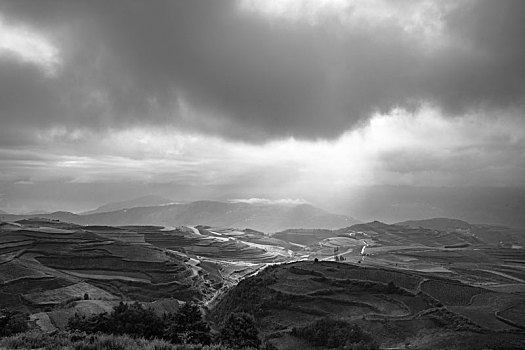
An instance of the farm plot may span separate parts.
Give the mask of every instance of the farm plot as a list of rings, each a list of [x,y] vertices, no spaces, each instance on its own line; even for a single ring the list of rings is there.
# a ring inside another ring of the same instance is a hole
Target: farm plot
[[[98,249],[107,253],[106,254],[130,260],[152,262],[161,262],[169,260],[164,252],[158,248],[150,246],[133,244],[124,244],[117,242],[96,242],[98,243],[82,244],[76,245],[73,251],[85,254]]]
[[[155,272],[170,273],[174,274],[182,272],[187,269],[182,265],[166,262],[156,262],[140,261],[126,260],[119,257],[109,256],[77,256],[65,255],[63,256],[40,256],[35,258],[45,265],[51,267],[64,270],[99,270],[125,272],[129,271],[133,272],[138,271],[150,271]]]
[[[325,316],[332,315],[330,316],[349,318],[361,317],[366,314],[375,313],[380,313],[380,310],[373,306],[366,303],[358,303],[350,305],[334,301],[321,299],[316,299],[313,301],[295,302],[287,309],[294,310],[319,316]]]
[[[64,279],[48,276],[50,277],[45,277],[29,279],[19,279],[0,285],[0,292],[5,293],[18,295],[30,293],[35,292],[39,292],[45,290],[56,289],[74,284],[69,281]]]
[[[379,295],[363,294],[353,295],[345,293],[337,293],[326,296],[316,296],[315,299],[329,301],[335,304],[340,304],[342,308],[355,306],[368,307],[375,313],[387,316],[404,316],[410,314],[409,308],[404,303],[392,298],[387,297],[383,295]]]
[[[464,306],[469,304],[473,296],[488,292],[485,289],[474,287],[459,283],[448,282],[432,279],[422,283],[421,288],[422,291],[438,300],[445,305],[449,305]]]
[[[509,307],[502,311],[498,312],[498,315],[503,318],[512,322],[524,328],[525,328],[525,301],[522,301],[522,302],[516,305]]]
[[[325,290],[329,288],[329,286],[323,283],[314,281],[309,278],[307,279],[294,279],[290,278],[288,279],[279,279],[277,283],[270,285],[269,288],[285,293],[290,294],[295,294],[302,295]]]
[[[119,279],[129,281],[133,281],[145,283],[151,283],[151,278],[147,275],[140,272],[132,272],[128,271],[124,272],[113,271],[97,270],[67,270],[67,273],[80,278],[91,279],[103,279],[108,280]]]
[[[111,312],[114,306],[118,305],[119,301],[97,300],[81,300],[74,303],[72,307],[65,309],[60,309],[47,312],[52,324],[56,327],[60,329],[66,329],[68,322],[69,318],[73,317],[76,313],[87,316],[95,314],[99,314],[105,312]]]
[[[461,306],[449,306],[449,310],[455,313],[465,317],[469,319],[476,324],[484,328],[489,329],[495,331],[500,331],[515,328],[502,322],[495,317],[494,312],[491,312],[490,308],[481,307]]]
[[[466,281],[472,283],[513,283],[514,280],[492,272],[491,271],[487,271],[472,267],[473,268],[461,267],[452,267],[451,270],[458,274],[462,281]]]
[[[117,227],[99,226],[87,226],[83,228],[88,231],[96,234],[106,239],[123,242],[130,243],[145,243],[144,234],[136,232],[132,227],[129,229]]]
[[[10,241],[6,241],[0,242],[0,254],[5,254],[11,252],[18,251],[25,248],[32,246],[35,241],[33,240],[28,239],[24,239],[22,240]]]
[[[13,260],[5,263],[0,264],[0,283],[8,283],[15,280],[19,279],[28,278],[40,278],[48,276],[48,275],[40,271],[33,269],[27,267],[23,265],[16,260]]]
[[[30,320],[34,322],[43,332],[48,333],[52,332],[56,330],[56,328],[52,323],[47,313],[43,312],[41,312],[34,314],[30,315]]]
[[[397,286],[414,291],[417,287],[422,279],[422,277],[415,275],[402,272],[389,270],[366,267],[359,267],[352,265],[339,265],[335,263],[328,262],[324,262],[319,266],[323,265],[325,269],[315,268],[328,278],[341,279],[351,279],[375,282],[387,283],[392,282]]]
[[[487,289],[488,289],[492,291],[506,293],[525,293],[525,284],[518,283],[520,284],[509,284],[489,285],[483,287]]]
[[[423,311],[436,306],[432,302],[428,296],[426,298],[424,294],[419,294],[415,296],[401,295],[389,295],[390,298],[397,300],[397,301],[406,305],[412,315],[415,315],[422,311]]]
[[[501,249],[495,249],[487,250],[487,254],[497,258],[501,260],[506,263],[512,263],[525,265],[525,249],[521,249],[499,248]]]
[[[492,259],[482,250],[473,250],[465,249],[460,251],[456,250],[430,249],[420,250],[422,249],[414,250],[397,251],[396,254],[416,258],[422,261],[431,262],[447,265],[451,263],[458,264],[475,264],[493,262],[497,262],[496,260]]]
[[[76,298],[82,298],[87,293],[90,299],[111,300],[117,299],[115,296],[101,289],[84,282],[81,282],[73,285],[61,288],[39,292],[24,294],[23,298],[34,304],[41,305],[49,305],[58,304]]]

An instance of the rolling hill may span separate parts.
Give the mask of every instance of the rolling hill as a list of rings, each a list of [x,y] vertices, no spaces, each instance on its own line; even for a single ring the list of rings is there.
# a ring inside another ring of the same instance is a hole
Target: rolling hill
[[[525,246],[525,229],[521,228],[515,228],[501,225],[471,224],[462,220],[443,218],[433,218],[431,219],[406,221],[396,224],[411,228],[421,228],[451,233],[457,233],[461,232],[477,238],[488,244],[498,244],[503,246],[516,247],[520,247]]]
[[[182,254],[172,254],[145,241],[143,234],[134,229],[99,226],[85,226],[44,219],[30,219],[12,223],[1,223],[0,228],[0,308],[13,307],[35,314],[46,312],[51,319],[55,316],[67,322],[67,317],[56,312],[63,309],[63,305],[68,304],[69,316],[76,311],[74,304],[84,299],[77,307],[95,311],[110,307],[120,300],[136,300],[146,302],[174,298],[180,300],[203,299],[207,290],[205,282],[187,262],[189,258]]]
[[[415,228],[420,227],[448,232],[454,231],[458,229],[468,229],[472,228],[472,225],[465,221],[456,219],[442,218],[430,218],[432,219],[416,220],[410,220],[397,223],[397,225],[413,227]]]
[[[294,329],[312,324],[320,319],[331,318],[356,324],[372,335],[382,348],[399,349],[409,348],[422,349],[521,349],[525,341],[521,328],[524,327],[523,316],[517,316],[524,295],[495,292],[431,273],[423,273],[392,268],[323,261],[302,261],[269,267],[258,274],[247,278],[228,291],[211,312],[213,319],[221,320],[231,312],[247,312],[253,314],[259,327],[274,346],[281,350],[304,348],[312,348],[296,335]],[[517,310],[513,314],[505,310]]]

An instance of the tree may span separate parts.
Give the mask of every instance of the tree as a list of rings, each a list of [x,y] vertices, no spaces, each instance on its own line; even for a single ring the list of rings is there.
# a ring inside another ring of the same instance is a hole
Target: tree
[[[21,312],[17,311],[10,310],[4,309],[6,310],[0,310],[0,337],[8,336],[25,331],[29,328],[27,323],[28,319],[27,315]]]
[[[295,327],[292,331],[292,335],[302,338],[306,340],[314,345],[329,348],[338,348],[343,347],[351,349],[378,349],[379,347],[370,334],[363,331],[358,325],[349,323],[345,321],[327,318],[323,318],[303,327]]]
[[[211,340],[210,329],[207,323],[203,319],[202,314],[197,304],[187,302],[173,315],[166,315],[164,321],[166,328],[164,332],[164,337],[174,343],[191,343],[210,344]]]
[[[110,320],[109,328],[113,330],[111,333],[118,334],[128,334],[136,336],[141,336],[150,339],[156,337],[160,338],[163,334],[163,326],[161,318],[154,313],[153,309],[150,308],[146,309],[140,303],[136,302],[132,304],[126,304],[122,302],[114,309],[110,315],[109,322]]]
[[[142,337],[150,339],[155,337],[159,338],[163,336],[164,325],[162,319],[154,313],[151,308],[145,309],[140,303],[126,304],[121,302],[113,310],[110,314],[104,313],[88,317],[76,314],[69,320],[68,325],[69,329],[83,331],[89,333],[94,333],[99,332],[115,334],[127,334],[133,336]]]
[[[257,348],[260,346],[261,342],[258,336],[258,331],[255,325],[255,321],[251,315],[244,313],[232,313],[226,320],[223,327],[220,332],[219,339],[220,342],[225,345],[236,349],[240,349],[250,347]]]

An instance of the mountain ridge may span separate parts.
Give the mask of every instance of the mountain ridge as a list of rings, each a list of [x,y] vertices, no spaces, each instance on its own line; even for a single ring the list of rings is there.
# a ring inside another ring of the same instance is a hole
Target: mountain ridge
[[[247,228],[267,232],[275,232],[290,228],[329,228],[333,229],[344,227],[360,222],[354,218],[344,215],[334,214],[308,204],[279,204],[259,203],[255,204],[212,201],[196,201],[188,203],[177,203],[164,205],[127,208],[107,212],[86,214],[76,214],[68,212],[56,212],[38,216],[44,218],[69,222],[86,225],[150,225],[179,226],[205,225],[222,227]],[[13,220],[32,217],[27,215],[9,215]]]
[[[173,203],[173,200],[167,198],[162,196],[156,195],[148,195],[126,200],[112,202],[102,205],[94,209],[79,213],[82,215],[96,214],[97,213],[108,212],[137,207],[142,207],[155,206]]]

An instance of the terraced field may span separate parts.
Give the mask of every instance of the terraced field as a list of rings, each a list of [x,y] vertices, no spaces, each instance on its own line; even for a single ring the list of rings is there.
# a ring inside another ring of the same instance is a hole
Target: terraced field
[[[290,312],[295,315],[303,313],[306,319],[310,319],[312,314],[318,316],[330,315],[343,318],[358,319],[365,317],[406,317],[413,316],[422,310],[434,307],[432,300],[421,294],[414,293],[393,284],[388,284],[395,277],[414,289],[421,277],[415,276],[411,279],[409,275],[389,270],[380,275],[379,270],[329,262],[298,262],[269,268],[251,279],[257,280],[256,285],[261,286],[261,282],[269,282],[264,286],[268,292],[261,291],[261,305],[280,312]],[[232,290],[233,295],[224,299],[217,307],[218,313],[222,309],[227,308],[227,303],[238,303],[243,306],[243,296],[234,294],[236,288],[246,289],[250,286],[243,286],[244,281]],[[293,317],[289,320],[285,319],[281,320],[281,327],[290,327],[294,325],[294,320],[302,318]]]
[[[117,298],[113,295],[101,289],[84,282],[79,283],[64,287],[55,289],[30,293],[22,295],[24,299],[35,305],[55,305],[71,299],[80,299],[87,293],[90,298],[98,300],[116,300]]]
[[[75,312],[90,314],[108,311],[119,301],[148,303],[160,313],[177,308],[180,300],[201,300],[213,319],[221,320],[231,311],[244,311],[254,314],[263,333],[289,344],[300,344],[288,334],[291,328],[327,316],[345,319],[357,323],[377,337],[384,347],[403,347],[406,342],[436,341],[435,336],[444,332],[453,337],[491,334],[516,335],[525,327],[525,255],[522,250],[491,245],[466,229],[449,232],[372,222],[337,230],[315,230],[295,229],[269,234],[248,229],[242,230],[204,226],[169,228],[154,226],[79,226],[56,221],[34,219],[0,225],[0,307],[13,306],[33,314],[34,321],[46,329],[63,328]],[[345,258],[340,264],[330,260]],[[86,293],[89,300],[82,300]]]
[[[209,288],[202,277],[186,264],[188,257],[184,255],[171,254],[144,241],[144,234],[129,228],[87,227],[46,220],[22,220],[14,225],[0,225],[0,307],[6,306],[18,308],[35,314],[45,312],[50,307],[56,307],[87,296],[97,302],[127,300],[151,301],[164,298],[177,298],[181,300],[202,299]],[[38,319],[47,324],[47,316],[39,315]],[[147,226],[146,230],[161,230]]]
[[[240,262],[244,261],[254,263],[273,263],[286,261],[290,259],[292,253],[287,251],[285,248],[277,246],[275,241],[271,244],[255,243],[266,238],[261,234],[255,234],[256,231],[251,231],[246,237],[242,235],[242,239],[238,239],[238,231],[219,229],[212,230],[200,227],[197,229],[181,228],[174,230],[151,230],[144,233],[146,242],[160,248],[181,251],[193,256],[214,259],[220,261],[235,261]]]
[[[285,350],[281,338],[290,340],[290,330],[294,327],[304,325],[323,317],[330,317],[352,321],[372,333],[385,348],[403,346],[410,337],[425,342],[434,342],[436,335],[445,332],[455,339],[470,334],[496,334],[500,337],[507,332],[512,335],[521,330],[524,295],[509,293],[498,293],[441,277],[431,273],[411,272],[389,268],[379,268],[347,263],[302,261],[270,267],[255,276],[245,279],[232,289],[219,301],[211,314],[218,320],[230,311],[243,311],[253,313],[259,325],[272,339],[272,343]],[[425,338],[421,334],[433,335]]]
[[[461,283],[432,279],[424,282],[421,286],[421,290],[427,294],[438,300],[442,303],[448,306],[465,306],[470,304],[473,297],[488,291],[482,288],[472,287]]]

